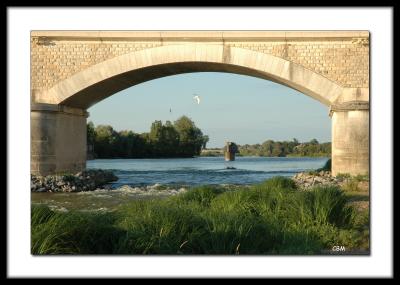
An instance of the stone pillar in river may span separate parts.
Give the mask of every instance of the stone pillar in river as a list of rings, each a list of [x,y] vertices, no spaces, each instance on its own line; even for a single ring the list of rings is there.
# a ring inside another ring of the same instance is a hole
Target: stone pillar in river
[[[226,142],[226,144],[224,148],[224,151],[225,161],[234,161],[235,159],[235,154],[238,153],[238,148],[236,144],[232,142]]]

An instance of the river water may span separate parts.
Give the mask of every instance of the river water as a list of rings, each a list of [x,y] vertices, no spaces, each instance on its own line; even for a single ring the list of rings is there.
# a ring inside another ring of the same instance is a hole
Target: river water
[[[119,180],[109,185],[110,190],[103,189],[88,192],[70,193],[31,193],[32,203],[39,204],[45,204],[57,210],[64,211],[71,209],[87,210],[91,211],[95,210],[100,211],[113,209],[122,203],[135,199],[145,199],[150,197],[175,195],[186,191],[192,186],[208,184],[229,185],[247,185],[260,182],[275,176],[285,176],[289,177],[299,172],[317,169],[324,165],[328,158],[315,158],[301,157],[297,158],[281,157],[237,157],[235,161],[226,162],[223,157],[199,157],[197,158],[171,159],[99,159],[87,161],[87,168],[106,169],[113,170]]]

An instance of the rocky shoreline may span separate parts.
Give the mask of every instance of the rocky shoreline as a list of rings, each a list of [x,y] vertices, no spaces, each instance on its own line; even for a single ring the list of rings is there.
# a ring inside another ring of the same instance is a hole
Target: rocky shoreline
[[[91,191],[95,190],[104,185],[110,182],[117,181],[118,177],[114,175],[112,171],[108,170],[95,169],[91,169],[80,172],[76,174],[71,174],[53,175],[43,176],[35,175],[31,174],[31,192],[76,192]]]
[[[301,172],[296,174],[292,178],[300,190],[306,190],[311,188],[315,186],[341,186],[346,183],[348,179],[344,177],[333,177],[330,171],[315,171],[313,172]]]
[[[114,175],[112,171],[108,170],[94,169],[90,169],[74,174],[66,174],[42,176],[31,174],[31,192],[78,192],[93,191],[99,189],[108,189],[107,184],[118,180],[118,177]],[[330,171],[313,171],[311,172],[300,172],[293,176],[292,179],[297,185],[299,190],[307,190],[315,186],[342,186],[348,181],[348,177],[333,177]]]

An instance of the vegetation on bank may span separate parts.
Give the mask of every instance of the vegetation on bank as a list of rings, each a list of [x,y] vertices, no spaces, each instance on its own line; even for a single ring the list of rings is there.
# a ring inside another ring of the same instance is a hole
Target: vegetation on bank
[[[55,212],[44,206],[32,206],[31,216],[32,246],[32,254],[324,254],[331,251],[333,246],[345,246],[346,250],[369,249],[369,216],[367,211],[357,212],[350,206],[345,192],[336,187],[316,187],[309,191],[298,191],[295,184],[290,178],[276,177],[262,183],[236,190],[231,190],[215,186],[204,186],[195,188],[185,193],[165,199],[137,200],[121,205],[116,211],[103,213],[73,211],[65,213]]]
[[[151,126],[150,132],[141,134],[126,130],[117,132],[110,125],[99,125],[95,127],[91,121],[87,125],[87,142],[91,148],[90,156],[96,158],[163,158],[205,156],[224,156],[223,148],[206,149],[206,145],[210,138],[200,130],[190,118],[183,116],[173,123],[166,121],[164,125],[161,121],[154,121]],[[298,157],[331,157],[331,142],[320,143],[315,139],[301,143],[295,138],[291,141],[281,141],[267,140],[261,144],[246,145],[238,145],[239,149],[237,156],[250,156],[283,157],[289,156]]]
[[[215,157],[224,156],[223,148],[209,148],[207,149],[203,149],[200,154],[200,156],[209,157]]]
[[[332,166],[331,168],[332,159],[330,157],[326,162],[322,168],[317,169],[317,171],[331,171]]]
[[[172,124],[169,120],[164,124],[160,121],[153,122],[151,126],[150,132],[138,134],[131,131],[123,131],[117,132],[111,126],[105,125],[99,125],[95,127],[91,121],[87,125],[87,144],[93,146],[94,158],[150,158],[173,157],[191,157],[199,155],[202,148],[205,148],[209,139],[207,135],[203,135],[201,131],[189,117],[182,116]]]
[[[317,139],[313,139],[308,142],[301,143],[295,138],[291,141],[281,141],[267,140],[261,144],[247,145],[239,145],[239,155],[246,156],[255,156],[278,157],[292,156],[325,157],[331,157],[331,142],[323,143],[319,143]]]
[[[295,138],[291,141],[280,141],[268,140],[261,144],[255,144],[251,145],[247,144],[243,145],[238,145],[239,149],[239,153],[236,154],[236,156],[252,156],[275,157],[331,157],[331,142],[320,143],[315,139],[313,139],[308,142],[301,143]],[[202,149],[201,156],[224,156],[224,148],[217,149]]]

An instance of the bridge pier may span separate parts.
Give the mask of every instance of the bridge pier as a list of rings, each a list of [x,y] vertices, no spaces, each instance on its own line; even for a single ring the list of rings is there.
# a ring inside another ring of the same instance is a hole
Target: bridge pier
[[[66,107],[67,106],[48,104],[40,104],[32,103],[31,108],[31,174],[47,175],[62,172],[77,172],[86,169],[86,119],[88,114],[85,110]]]
[[[336,176],[340,173],[347,173],[352,175],[365,174],[369,174],[369,103],[353,101],[331,106],[330,115],[332,118],[332,175]]]

